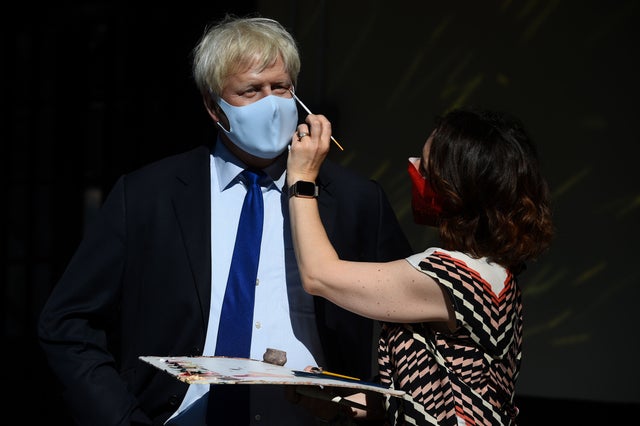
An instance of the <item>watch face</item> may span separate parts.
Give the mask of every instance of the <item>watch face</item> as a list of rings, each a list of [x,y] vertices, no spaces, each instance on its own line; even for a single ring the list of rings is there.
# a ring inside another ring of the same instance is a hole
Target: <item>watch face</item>
[[[316,187],[315,183],[306,181],[298,181],[296,184],[296,191],[298,195],[313,197],[316,196]]]
[[[314,182],[306,181],[298,181],[289,187],[289,197],[313,198],[317,197],[319,191],[317,187]]]

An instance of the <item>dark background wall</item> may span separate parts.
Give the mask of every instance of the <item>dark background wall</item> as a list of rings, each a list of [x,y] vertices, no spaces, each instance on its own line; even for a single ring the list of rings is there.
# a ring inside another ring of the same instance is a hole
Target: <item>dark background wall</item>
[[[522,425],[545,423],[557,407],[564,419],[585,424],[606,424],[615,417],[624,418],[640,405],[640,354],[636,305],[640,299],[640,278],[635,265],[638,254],[640,181],[636,158],[639,137],[635,128],[639,90],[636,40],[640,8],[637,1],[406,1],[265,1],[187,3],[149,7],[122,2],[88,1],[34,8],[20,4],[15,12],[2,14],[0,177],[2,183],[1,244],[2,382],[13,396],[4,408],[21,408],[26,418],[68,421],[59,405],[59,392],[45,365],[34,337],[38,312],[81,238],[83,226],[119,175],[154,160],[206,142],[214,132],[190,76],[190,51],[207,23],[228,11],[240,14],[256,11],[279,20],[297,36],[304,59],[297,93],[312,110],[328,116],[345,151],[332,150],[332,157],[382,182],[416,250],[436,243],[434,232],[411,223],[406,158],[418,154],[436,115],[460,104],[477,104],[510,111],[520,116],[537,142],[552,189],[558,236],[550,252],[523,275],[526,323],[525,350],[518,388]]]

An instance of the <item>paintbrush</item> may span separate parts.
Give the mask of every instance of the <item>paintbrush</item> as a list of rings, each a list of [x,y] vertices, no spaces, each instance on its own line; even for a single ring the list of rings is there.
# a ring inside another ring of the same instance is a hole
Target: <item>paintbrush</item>
[[[293,97],[308,114],[313,114],[309,109],[295,94],[292,90],[289,90],[291,93]],[[337,145],[339,149],[343,151],[344,150],[343,148],[333,136],[331,136],[331,140]]]

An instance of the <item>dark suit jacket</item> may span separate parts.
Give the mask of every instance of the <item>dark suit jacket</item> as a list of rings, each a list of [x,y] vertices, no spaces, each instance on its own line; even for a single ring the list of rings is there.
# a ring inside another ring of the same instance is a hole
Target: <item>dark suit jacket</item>
[[[119,178],[43,309],[39,324],[39,337],[49,363],[64,388],[64,396],[75,419],[82,425],[115,425],[133,422],[161,424],[179,406],[188,386],[138,360],[141,355],[176,356],[202,355],[207,328],[211,289],[210,198],[210,149],[200,148],[162,160]],[[343,259],[384,261],[408,256],[412,251],[380,186],[327,160],[318,178],[320,188],[319,207],[323,222],[337,251]],[[315,298],[320,335],[325,349],[326,368],[361,377],[370,377],[372,322],[345,311],[323,299]]]

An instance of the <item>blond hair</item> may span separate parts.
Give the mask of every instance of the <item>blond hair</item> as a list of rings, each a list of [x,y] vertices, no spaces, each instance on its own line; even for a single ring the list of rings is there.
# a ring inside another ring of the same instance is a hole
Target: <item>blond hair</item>
[[[228,76],[238,72],[244,71],[256,65],[260,70],[272,65],[280,56],[293,84],[296,84],[301,62],[298,47],[293,37],[281,24],[274,20],[260,17],[238,18],[228,14],[222,21],[207,27],[201,39],[193,51],[193,77],[198,88],[202,94],[211,93],[219,96]]]

